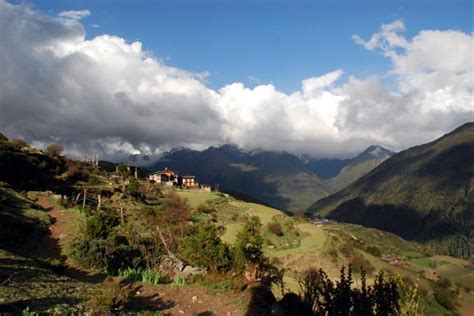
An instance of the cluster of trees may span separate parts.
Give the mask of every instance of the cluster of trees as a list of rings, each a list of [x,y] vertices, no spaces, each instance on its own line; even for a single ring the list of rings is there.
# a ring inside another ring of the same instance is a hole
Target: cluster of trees
[[[361,271],[360,287],[354,287],[351,267],[347,270],[342,266],[339,280],[333,282],[322,269],[309,269],[299,279],[300,294],[289,292],[284,294],[281,300],[276,300],[270,288],[265,286],[256,287],[252,289],[252,295],[246,316],[261,315],[299,315],[303,316],[320,315],[392,315],[399,314],[401,310],[400,303],[400,297],[397,280],[393,278],[385,278],[383,273],[378,274],[372,285],[366,285],[365,271]]]

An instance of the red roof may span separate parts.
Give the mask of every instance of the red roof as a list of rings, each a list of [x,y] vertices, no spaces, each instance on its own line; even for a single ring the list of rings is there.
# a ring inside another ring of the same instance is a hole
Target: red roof
[[[167,174],[178,174],[178,172],[176,172],[166,167],[162,173]]]

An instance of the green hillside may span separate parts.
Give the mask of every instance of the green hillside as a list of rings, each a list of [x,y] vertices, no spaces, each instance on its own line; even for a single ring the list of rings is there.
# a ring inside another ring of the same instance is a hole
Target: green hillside
[[[2,158],[14,152],[24,155],[33,173],[46,166],[36,166],[30,155],[58,164],[62,168],[52,169],[47,183],[26,182],[23,174],[0,185],[0,313],[82,313],[89,312],[110,314],[117,312],[144,313],[196,314],[205,313],[244,315],[250,308],[254,288],[263,284],[262,276],[283,276],[282,282],[272,281],[275,297],[299,292],[299,279],[308,269],[322,268],[333,282],[339,279],[341,267],[351,265],[355,281],[361,279],[361,269],[367,272],[367,283],[373,284],[379,271],[383,271],[387,279],[397,283],[397,293],[407,295],[418,289],[416,308],[418,315],[452,315],[457,310],[463,313],[474,306],[474,296],[471,291],[472,265],[468,261],[437,255],[421,244],[404,240],[393,234],[357,225],[329,222],[313,222],[306,218],[288,215],[272,207],[239,200],[226,193],[189,191],[157,186],[143,179],[137,179],[124,167],[112,173],[92,164],[75,162],[64,157],[27,148],[13,150],[7,147]],[[259,266],[265,274],[254,279],[251,272]],[[399,299],[402,309],[411,308],[406,298]],[[261,224],[256,232],[248,230],[251,222]],[[197,275],[184,275],[185,269],[199,271]],[[62,184],[67,189],[54,192],[47,190],[48,186],[55,190]],[[5,166],[12,162],[7,159],[0,162]]]
[[[210,209],[215,210],[216,225],[226,227],[221,239],[230,244],[234,244],[238,232],[248,216],[258,216],[263,226],[264,250],[267,255],[277,260],[279,266],[285,270],[285,283],[288,288],[295,291],[298,289],[298,279],[302,272],[311,267],[322,267],[334,280],[340,275],[339,266],[344,265],[363,266],[369,273],[369,280],[375,276],[374,272],[381,269],[390,274],[397,275],[411,283],[420,278],[419,285],[426,294],[422,301],[425,315],[440,315],[449,313],[433,299],[432,295],[437,279],[448,278],[451,283],[470,290],[474,275],[469,262],[451,257],[434,255],[428,248],[421,244],[408,241],[390,233],[357,225],[331,222],[324,224],[316,224],[306,220],[288,216],[275,209],[262,205],[235,200],[231,197],[221,196],[205,193],[196,193],[190,194],[183,192],[179,194],[189,199],[191,205],[205,205]],[[474,308],[474,295],[462,292],[458,304],[464,308]],[[383,260],[384,255],[400,258],[404,265],[399,266]],[[275,235],[270,228],[270,223],[279,223],[283,231],[283,235]],[[435,270],[436,276],[430,273]]]
[[[309,208],[307,212],[327,216],[339,220],[377,228],[395,233],[406,238],[413,239],[428,243],[442,252],[464,258],[469,258],[474,255],[474,162],[474,123],[468,123],[433,142],[408,149],[393,156],[371,172],[340,192],[319,201]]]

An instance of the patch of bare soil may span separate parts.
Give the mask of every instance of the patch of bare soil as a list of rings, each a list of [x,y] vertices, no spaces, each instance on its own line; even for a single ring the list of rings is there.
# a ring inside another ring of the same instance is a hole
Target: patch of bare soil
[[[219,315],[230,316],[245,315],[246,301],[248,301],[247,292],[236,293],[228,292],[219,292],[209,289],[192,285],[181,286],[137,284],[135,283],[128,286],[131,292],[132,297],[131,308],[136,311],[140,311],[140,307],[147,310],[160,310],[166,315]]]

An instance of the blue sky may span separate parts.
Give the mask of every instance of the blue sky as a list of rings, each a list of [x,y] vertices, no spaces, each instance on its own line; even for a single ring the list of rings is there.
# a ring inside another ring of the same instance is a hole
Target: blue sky
[[[206,82],[209,87],[216,89],[233,82],[242,82],[249,86],[265,83],[272,83],[280,90],[288,93],[300,89],[302,79],[319,75],[338,69],[344,69],[343,82],[349,74],[362,78],[373,73],[382,75],[388,70],[390,62],[378,53],[370,52],[355,43],[351,36],[356,33],[366,40],[383,24],[400,18],[406,25],[406,37],[411,38],[423,29],[454,29],[469,33],[473,31],[473,7],[471,1],[249,1],[114,1],[110,0],[90,1],[27,1],[32,7],[54,16],[62,11],[89,9],[92,14],[82,20],[89,38],[105,33],[117,35],[129,41],[141,40],[144,49],[149,51],[169,65],[195,72],[210,72]]]

